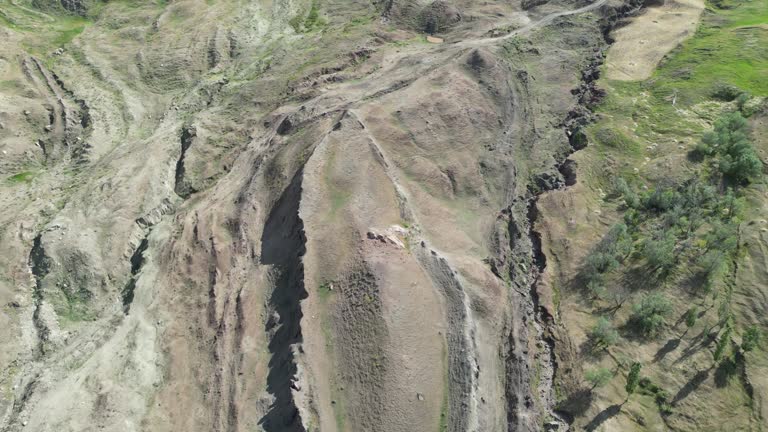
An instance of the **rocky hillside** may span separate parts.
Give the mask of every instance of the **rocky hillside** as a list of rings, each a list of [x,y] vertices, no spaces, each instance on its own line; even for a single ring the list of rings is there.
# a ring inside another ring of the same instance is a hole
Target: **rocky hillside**
[[[578,287],[580,261],[620,215],[613,201],[598,225],[584,230],[557,230],[562,225],[581,226],[586,207],[576,198],[567,206],[549,205],[554,196],[594,190],[620,171],[592,175],[604,164],[600,130],[639,131],[651,115],[627,106],[635,82],[601,81],[601,69],[626,67],[628,60],[609,51],[617,26],[644,16],[640,0],[428,1],[290,0],[278,1],[0,0],[0,323],[0,429],[4,431],[388,431],[728,430],[700,420],[714,409],[749,417],[738,430],[762,430],[763,377],[742,365],[767,365],[760,347],[745,353],[736,348],[748,326],[765,326],[761,305],[749,308],[747,298],[765,294],[764,236],[755,231],[748,248],[728,249],[732,280],[719,293],[740,306],[708,329],[735,337],[727,356],[739,369],[739,385],[716,387],[691,406],[681,404],[673,421],[655,422],[646,412],[662,417],[649,395],[651,411],[619,404],[626,394],[617,391],[634,358],[646,362],[648,348],[636,356],[630,335],[605,350],[614,359],[611,386],[583,389],[585,373],[598,361],[577,349],[594,318],[578,315],[591,296]],[[650,70],[688,35],[673,31],[665,47],[642,55]],[[696,86],[679,87],[681,110],[701,114]],[[757,19],[731,31],[756,28],[755,55],[764,62],[765,23]],[[765,204],[759,178],[733,192]],[[626,179],[627,191],[662,184],[662,175]],[[675,384],[692,370],[658,363],[657,369]],[[691,115],[691,143],[712,124]],[[764,87],[754,84],[747,102],[759,113]],[[715,166],[704,161],[686,171],[702,178]],[[678,27],[693,33],[701,8],[680,15],[695,25]],[[710,116],[735,109],[736,100],[708,108]],[[638,154],[616,150],[611,163],[628,162]],[[610,274],[646,279],[627,265]],[[765,132],[765,115],[757,114],[748,121]],[[629,302],[612,310],[619,318],[629,313]],[[607,296],[587,307],[609,308]],[[654,222],[644,222],[636,232],[652,232]],[[727,24],[713,12],[712,26]],[[675,311],[692,301],[680,296]]]

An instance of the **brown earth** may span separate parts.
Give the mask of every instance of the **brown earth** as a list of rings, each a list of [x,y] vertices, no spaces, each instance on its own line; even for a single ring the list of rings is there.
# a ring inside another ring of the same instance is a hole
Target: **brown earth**
[[[0,171],[4,180],[0,186],[0,303],[3,308],[0,360],[0,423],[4,431],[136,430],[403,431],[567,430],[567,422],[555,411],[553,323],[541,308],[535,287],[542,265],[531,223],[531,203],[539,192],[566,184],[559,164],[573,151],[568,134],[589,115],[584,108],[595,96],[583,80],[603,54],[603,31],[631,6],[618,1],[574,5],[552,1],[532,8],[516,3],[366,3],[345,1],[232,3],[186,0],[167,4],[116,2],[99,5],[79,3],[2,4],[0,57]],[[89,15],[83,31],[68,43],[77,20],[61,10]],[[438,34],[443,44],[425,43],[426,32]]]

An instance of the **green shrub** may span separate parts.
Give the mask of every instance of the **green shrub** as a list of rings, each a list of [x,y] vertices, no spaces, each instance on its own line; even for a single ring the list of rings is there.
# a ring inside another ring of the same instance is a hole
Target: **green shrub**
[[[671,395],[665,390],[651,381],[649,377],[643,377],[639,382],[639,386],[642,391],[642,393],[653,397],[662,414],[672,414],[672,407],[669,401]]]
[[[607,291],[604,284],[604,281],[601,275],[595,273],[588,281],[586,285],[588,291],[592,296],[593,299],[602,299],[606,297]]]
[[[613,378],[613,373],[610,369],[602,367],[597,368],[589,370],[585,373],[585,379],[591,384],[591,388],[593,389],[604,386],[606,384]]]
[[[695,306],[693,306],[687,310],[685,316],[685,323],[687,328],[692,328],[696,323],[698,316],[698,308]]]
[[[713,354],[715,362],[718,362],[722,359],[730,345],[730,338],[732,330],[730,326],[726,326],[726,329],[718,340],[714,354]]]
[[[617,268],[622,261],[632,253],[633,244],[631,236],[626,225],[619,223],[613,226],[609,231],[601,240],[586,259],[585,269],[591,278],[599,274],[607,273]]]
[[[614,344],[618,341],[618,334],[609,320],[601,316],[591,330],[590,334],[590,338],[594,347],[597,349],[606,349]]]
[[[707,292],[711,287],[712,283],[723,273],[726,268],[725,256],[723,252],[718,250],[711,250],[699,257],[697,264],[700,268],[706,282]]]
[[[755,324],[747,329],[742,337],[742,344],[741,346],[744,351],[747,352],[751,351],[759,345],[762,335],[760,330]]]
[[[623,178],[619,177],[614,181],[613,186],[613,191],[615,194],[623,199],[626,206],[631,209],[638,208],[640,204],[640,200],[638,195],[627,183]]]
[[[655,189],[647,192],[641,199],[642,205],[647,211],[653,211],[658,213],[662,213],[672,209],[683,201],[681,195],[673,189],[669,188],[664,188],[660,189]]]
[[[659,293],[656,293],[645,296],[638,304],[633,305],[633,312],[630,319],[632,324],[646,337],[656,337],[665,324],[665,318],[671,310],[671,305],[666,297]]]
[[[736,99],[736,105],[739,111],[746,117],[747,117],[752,113],[749,113],[749,114],[745,112],[745,107],[751,98],[752,97],[748,94],[750,93],[742,92]]]
[[[606,252],[593,252],[587,257],[586,262],[587,267],[590,272],[602,274],[613,270],[617,268],[619,264],[614,255]]]
[[[704,236],[708,251],[717,250],[726,253],[730,253],[736,250],[738,246],[738,227],[734,224],[727,224],[716,222],[713,225],[711,230]]]
[[[761,161],[748,139],[748,125],[746,119],[738,112],[725,114],[715,122],[713,131],[705,134],[697,147],[697,151],[706,156],[716,156],[718,169],[724,177],[728,178],[738,183],[747,183],[761,175],[763,168]]]
[[[717,83],[714,87],[711,94],[713,98],[728,102],[732,101],[738,97],[742,92],[739,88],[733,85],[725,83]]]
[[[675,236],[670,232],[657,234],[652,238],[647,239],[643,244],[642,252],[649,266],[656,271],[660,271],[665,274],[669,272],[676,265],[676,257],[675,253],[676,241]]]

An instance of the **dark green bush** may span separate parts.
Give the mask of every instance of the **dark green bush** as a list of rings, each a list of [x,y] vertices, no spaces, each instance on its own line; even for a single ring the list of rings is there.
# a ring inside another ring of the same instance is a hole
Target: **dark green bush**
[[[717,156],[717,167],[723,176],[738,183],[747,183],[761,175],[763,168],[761,161],[748,139],[748,125],[746,119],[738,112],[725,114],[715,122],[713,131],[705,134],[697,147],[697,151],[706,156]]]
[[[725,83],[717,83],[714,87],[711,94],[713,98],[728,102],[732,101],[738,97],[742,92],[739,88],[733,85]]]

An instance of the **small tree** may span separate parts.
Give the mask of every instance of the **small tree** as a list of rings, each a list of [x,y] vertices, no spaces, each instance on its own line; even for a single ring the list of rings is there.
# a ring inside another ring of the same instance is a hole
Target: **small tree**
[[[649,338],[657,335],[665,323],[665,317],[671,310],[671,306],[667,298],[659,293],[655,293],[644,297],[641,302],[633,306],[633,313],[631,320],[642,334]]]
[[[600,317],[597,322],[593,327],[590,333],[590,337],[596,349],[606,349],[616,343],[618,339],[618,334],[609,320],[604,317]]]
[[[591,275],[596,273],[601,274],[609,272],[617,268],[619,263],[611,252],[594,251],[587,257],[586,264],[586,269]]]
[[[745,108],[747,103],[749,102],[751,98],[750,94],[746,92],[742,92],[736,99],[736,105],[738,109],[741,113],[747,117],[749,117],[749,113],[745,112]]]
[[[658,238],[646,240],[643,247],[643,253],[649,265],[655,270],[667,273],[673,268],[676,263],[675,248],[676,244],[675,237],[668,232],[658,236]]]
[[[630,395],[634,393],[637,387],[640,380],[641,364],[638,362],[634,362],[631,367],[629,374],[628,373],[625,389],[627,392],[627,399],[629,399]]]
[[[589,370],[585,373],[585,378],[591,385],[591,390],[601,387],[608,383],[613,377],[613,373],[610,369],[602,367],[597,368]]]
[[[715,362],[719,362],[723,357],[725,355],[728,348],[730,344],[731,328],[729,325],[718,340],[716,348],[714,354],[714,358]]]
[[[607,291],[604,284],[603,278],[598,275],[598,277],[592,277],[587,283],[587,289],[594,299],[603,299],[606,295]]]
[[[698,310],[697,306],[692,306],[692,307],[688,309],[685,315],[685,323],[687,328],[689,329],[693,327],[696,323],[698,315]]]
[[[755,324],[746,330],[742,338],[742,344],[741,346],[744,351],[747,352],[751,351],[759,345],[762,335],[759,329]]]
[[[725,271],[726,265],[725,254],[719,250],[711,250],[699,257],[698,262],[697,262],[705,278],[707,291],[711,288],[712,283]]]
[[[708,251],[717,250],[727,253],[736,250],[738,246],[738,237],[737,226],[734,224],[715,223],[710,231],[705,236]]]
[[[704,155],[717,156],[717,165],[720,172],[726,177],[740,183],[747,183],[752,179],[759,176],[763,169],[762,163],[748,139],[748,125],[746,119],[738,112],[725,114],[715,122],[713,131],[704,135],[701,142],[697,147],[697,151]]]

